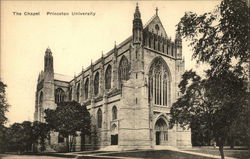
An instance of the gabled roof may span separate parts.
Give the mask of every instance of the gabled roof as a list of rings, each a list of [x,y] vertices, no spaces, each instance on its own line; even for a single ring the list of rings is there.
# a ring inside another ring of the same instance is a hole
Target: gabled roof
[[[54,80],[56,80],[68,82],[72,80],[73,78],[73,77],[66,75],[55,73],[54,74]]]
[[[159,27],[159,31],[160,31],[163,37],[164,35],[167,39],[167,34],[165,29],[158,15],[156,14],[151,18],[150,19],[150,20],[145,24],[143,28],[146,29],[144,28],[148,28],[150,32],[151,31],[154,30],[155,32],[156,28],[155,30],[155,26],[157,23]]]

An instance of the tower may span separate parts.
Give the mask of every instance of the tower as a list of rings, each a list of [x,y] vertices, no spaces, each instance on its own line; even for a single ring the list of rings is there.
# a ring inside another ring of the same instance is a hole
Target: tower
[[[147,88],[145,84],[144,63],[144,50],[142,40],[143,42],[143,35],[142,37],[143,28],[141,19],[141,15],[139,10],[139,6],[137,5],[135,10],[133,22],[133,37],[129,48],[130,64],[129,79],[123,83],[122,90],[122,95],[121,102],[119,108],[119,118],[123,120],[119,120],[119,147],[124,149],[129,148],[150,148],[151,144],[150,138],[149,117],[149,112],[146,91],[147,93]]]
[[[54,88],[54,75],[53,62],[53,58],[51,50],[48,47],[45,52],[44,59],[44,69],[39,75],[37,83],[36,97],[35,110],[34,119],[37,121],[44,122],[44,110],[50,108],[48,109],[53,109],[55,108],[55,104],[54,99],[55,99]]]
[[[43,90],[42,90],[44,95],[43,96],[43,103],[42,107],[43,111],[42,111],[44,114],[44,110],[49,108],[50,109],[55,109],[55,103],[54,98],[55,100],[54,87],[54,75],[53,62],[53,58],[51,50],[48,47],[45,52],[44,61],[44,81]],[[41,115],[44,116],[44,115],[45,114]]]

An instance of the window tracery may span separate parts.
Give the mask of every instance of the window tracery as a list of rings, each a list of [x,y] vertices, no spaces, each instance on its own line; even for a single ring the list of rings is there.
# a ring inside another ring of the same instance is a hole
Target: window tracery
[[[150,69],[149,74],[149,96],[149,100],[153,102],[153,104],[158,105],[162,105],[167,106],[168,104],[168,92],[170,84],[169,83],[169,77],[167,69],[162,58],[156,58],[153,63]]]
[[[61,89],[63,88],[57,88],[55,92],[55,103],[59,103],[64,102],[64,99],[65,95],[63,90]]]
[[[118,72],[119,76],[119,80],[120,86],[122,81],[123,80],[128,80],[129,78],[129,72],[130,68],[128,60],[125,56],[123,56],[120,62]]]

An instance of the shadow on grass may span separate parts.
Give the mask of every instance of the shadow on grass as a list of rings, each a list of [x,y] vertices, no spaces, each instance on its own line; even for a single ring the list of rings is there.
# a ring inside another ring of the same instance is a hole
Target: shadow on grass
[[[211,158],[202,156],[198,156],[184,153],[172,151],[166,150],[149,150],[147,151],[129,152],[113,153],[102,155],[105,156],[110,156],[110,159],[112,159],[112,156],[127,157],[135,157],[149,159],[213,159]],[[84,157],[83,157],[79,157],[79,159],[88,159]]]
[[[76,158],[77,155],[75,155],[64,153],[49,152],[43,153],[34,153],[28,152],[30,153],[25,153],[20,155],[25,155],[40,156],[50,156],[54,157],[67,158]]]

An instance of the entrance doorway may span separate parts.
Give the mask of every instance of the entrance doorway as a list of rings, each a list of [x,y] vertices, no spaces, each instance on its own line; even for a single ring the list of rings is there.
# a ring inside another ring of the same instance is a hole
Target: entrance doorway
[[[118,145],[118,132],[117,125],[116,124],[112,124],[111,129],[111,145]]]
[[[114,135],[111,135],[111,145],[118,145],[118,134]]]
[[[156,134],[156,145],[160,145],[160,132],[157,131]]]
[[[168,128],[166,123],[165,120],[164,120],[161,118],[159,118],[156,123],[155,126],[155,145],[167,145],[168,143],[167,144],[168,140]]]

